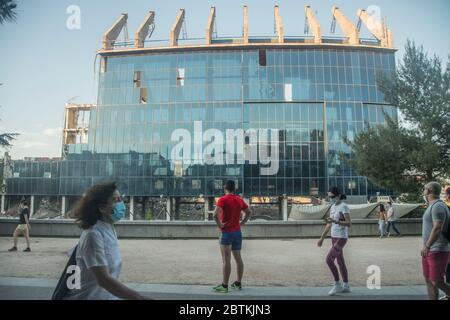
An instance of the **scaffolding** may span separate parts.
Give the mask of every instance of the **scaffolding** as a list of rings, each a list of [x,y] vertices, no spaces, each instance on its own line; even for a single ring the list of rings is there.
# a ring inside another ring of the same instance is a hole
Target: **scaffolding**
[[[94,105],[92,104],[66,103],[65,106],[64,118],[63,141],[63,150],[66,145],[71,144],[83,144],[87,143],[88,136],[89,124],[90,111]]]

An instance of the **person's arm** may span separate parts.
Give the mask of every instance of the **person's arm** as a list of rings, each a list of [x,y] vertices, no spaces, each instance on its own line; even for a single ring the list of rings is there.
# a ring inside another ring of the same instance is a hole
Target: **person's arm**
[[[250,208],[247,207],[247,208],[242,211],[245,213],[244,219],[240,222],[240,225],[242,225],[246,224],[249,220],[251,216],[252,213],[251,212]]]
[[[439,207],[433,207],[432,209],[431,207],[432,229],[430,235],[423,245],[421,252],[422,257],[423,256],[427,256],[429,251],[431,247],[438,238],[440,233],[442,232],[444,225],[445,218],[447,214],[446,210],[444,209],[439,210]]]
[[[24,216],[28,230],[29,230],[31,229],[29,221],[29,214],[25,214]]]
[[[320,239],[318,240],[317,244],[320,248],[322,245],[324,240],[328,233],[331,228],[332,224],[331,223],[327,223],[324,230],[321,235]]]
[[[393,209],[391,206],[388,210],[387,215],[387,219],[390,219],[393,215]]]
[[[344,216],[345,220],[343,221],[337,221],[336,223],[341,226],[345,226],[350,227],[351,225],[351,219],[349,213],[344,213]]]
[[[220,220],[219,216],[221,213],[222,212],[222,208],[218,206],[216,206],[213,214],[215,222],[216,222],[217,226],[221,229],[225,226],[224,225]]]
[[[430,235],[427,240],[424,244],[420,254],[423,256],[427,256],[430,249],[433,244],[438,238],[443,229],[444,223],[443,221],[433,221],[433,226]]]
[[[129,288],[116,279],[110,276],[106,266],[97,266],[95,267],[91,267],[90,269],[94,275],[98,284],[103,288],[115,296],[123,299],[132,300],[150,300],[150,298],[143,296],[138,292]]]

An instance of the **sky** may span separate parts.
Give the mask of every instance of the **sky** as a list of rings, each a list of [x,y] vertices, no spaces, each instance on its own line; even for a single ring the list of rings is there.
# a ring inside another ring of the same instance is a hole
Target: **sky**
[[[450,48],[450,0],[444,0],[356,0],[316,0],[312,1],[286,0],[273,1],[265,0],[219,0],[215,1],[199,0],[182,1],[178,0],[153,1],[137,0],[18,0],[18,21],[0,25],[0,95],[0,132],[15,132],[20,134],[11,147],[0,152],[9,151],[13,159],[20,159],[24,157],[59,157],[61,153],[62,133],[64,105],[67,101],[87,103],[96,103],[97,85],[94,63],[96,52],[101,46],[101,36],[123,12],[128,13],[128,31],[130,38],[148,11],[155,11],[155,29],[151,38],[155,40],[168,39],[171,27],[180,8],[186,9],[186,29],[189,38],[203,38],[210,6],[216,6],[217,33],[219,37],[233,36],[240,37],[242,33],[242,6],[247,4],[249,12],[249,36],[274,36],[273,6],[278,3],[285,30],[285,36],[303,36],[305,19],[304,6],[310,4],[320,23],[323,35],[330,35],[331,17],[331,7],[336,4],[356,25],[357,21],[356,13],[358,9],[376,6],[382,17],[387,17],[388,26],[394,33],[395,47],[399,49],[397,53],[397,60],[401,59],[407,38],[413,40],[431,54],[436,54],[446,63]],[[72,13],[66,11],[70,5],[76,5],[80,10],[80,29],[69,29],[66,24]],[[371,37],[369,32],[362,26],[361,37]],[[343,34],[336,26],[336,37]]]

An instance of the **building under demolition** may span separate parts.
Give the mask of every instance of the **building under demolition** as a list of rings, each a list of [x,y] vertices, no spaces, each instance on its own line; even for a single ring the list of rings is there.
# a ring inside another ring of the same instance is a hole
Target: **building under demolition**
[[[389,74],[395,70],[395,52],[392,34],[384,23],[376,21],[363,10],[358,11],[356,25],[337,7],[332,8],[332,30],[337,24],[344,34],[342,38],[326,36],[309,6],[305,7],[305,36],[286,37],[278,6],[274,7],[275,37],[249,37],[248,8],[243,6],[243,35],[235,38],[218,37],[215,26],[216,10],[211,7],[204,40],[190,39],[184,34],[185,11],[181,8],[171,29],[169,41],[155,41],[151,39],[156,13],[150,10],[134,34],[134,39],[119,40],[119,36],[126,32],[127,14],[123,14],[103,36],[103,44],[99,51],[99,81],[97,102],[93,104],[66,104],[62,157],[57,159],[27,159],[16,161],[5,158],[3,165],[4,188],[2,199],[2,213],[11,208],[22,198],[30,199],[35,217],[42,206],[63,216],[88,187],[101,181],[115,180],[128,202],[130,219],[178,219],[184,205],[191,205],[192,216],[199,213],[200,217],[212,207],[214,198],[222,194],[224,181],[231,179],[237,182],[238,192],[255,203],[260,202],[279,206],[286,217],[288,199],[312,196],[324,196],[330,186],[337,186],[349,196],[363,199],[378,192],[387,194],[348,166],[342,156],[351,151],[342,138],[351,138],[369,127],[385,123],[385,115],[397,119],[397,108],[386,103],[377,85],[377,74]],[[362,24],[373,34],[374,39],[362,39],[359,34]]]

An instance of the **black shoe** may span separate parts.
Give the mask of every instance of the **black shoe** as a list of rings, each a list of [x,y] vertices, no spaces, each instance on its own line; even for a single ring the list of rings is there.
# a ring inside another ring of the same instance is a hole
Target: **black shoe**
[[[27,248],[22,251],[24,252],[31,252],[31,250],[28,246]]]
[[[237,282],[236,280],[231,286],[233,289],[242,290],[242,284]]]
[[[12,252],[17,251],[17,247],[13,246],[15,247],[13,247],[7,250],[10,252]]]

